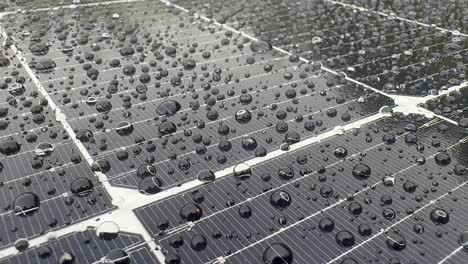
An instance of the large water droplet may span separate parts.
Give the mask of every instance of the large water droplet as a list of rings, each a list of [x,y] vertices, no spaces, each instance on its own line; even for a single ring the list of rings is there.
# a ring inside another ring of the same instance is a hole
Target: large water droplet
[[[0,143],[0,153],[1,153],[6,156],[13,155],[19,153],[20,149],[21,149],[21,145],[17,142],[13,140],[9,139],[10,140],[6,140]]]
[[[152,195],[158,193],[162,190],[162,181],[157,177],[147,177],[143,179],[142,179],[139,184],[139,192],[148,195]]]
[[[207,183],[215,181],[216,178],[214,172],[210,170],[202,170],[198,175],[197,177],[199,181],[201,181],[205,183]]]
[[[403,250],[406,246],[406,239],[402,236],[399,234],[394,233],[387,236],[386,241],[387,246],[391,249],[398,251],[399,251]]]
[[[144,178],[155,176],[157,172],[155,167],[151,165],[146,164],[142,164],[144,165],[139,166],[136,173],[137,177],[141,179],[146,179]]]
[[[119,226],[114,222],[110,221],[108,221],[101,223],[96,229],[96,234],[100,239],[107,240],[113,240],[113,239],[117,238],[118,234],[119,234],[120,230]]]
[[[168,135],[176,132],[177,130],[177,128],[175,124],[169,121],[164,121],[159,125],[158,130],[161,135]]]
[[[243,124],[244,124],[248,123],[251,119],[252,118],[251,113],[247,110],[238,110],[235,114],[235,119],[238,123]]]
[[[445,210],[441,209],[434,209],[430,214],[430,218],[433,223],[437,225],[441,225],[446,224],[448,223],[450,218],[448,213]]]
[[[243,163],[236,165],[233,170],[234,174],[235,177],[241,180],[244,180],[249,179],[252,175],[252,170],[250,165]]]
[[[16,197],[14,204],[14,210],[16,215],[23,216],[29,216],[33,214],[39,209],[40,205],[40,201],[39,197],[35,194],[30,192],[25,192]]]
[[[121,249],[116,249],[114,250],[113,250],[106,255],[103,260],[103,264],[130,264],[131,262],[130,256],[128,254],[125,250]]]
[[[250,47],[251,51],[257,53],[266,53],[272,50],[272,45],[269,43],[265,41],[257,40],[259,41],[252,41]]]
[[[202,235],[198,234],[192,237],[190,245],[191,247],[194,251],[200,251],[204,250],[207,246],[207,242],[206,238]]]
[[[186,221],[194,221],[198,220],[202,217],[203,213],[202,209],[197,205],[192,203],[191,203],[184,205],[181,209],[179,213],[181,218],[185,220]]]
[[[466,250],[468,250],[468,231],[464,231],[460,236],[458,240],[458,241],[460,245],[461,246]]]
[[[338,244],[343,247],[350,247],[354,245],[355,241],[354,235],[348,231],[344,230],[340,231],[336,234],[335,239]]]
[[[320,220],[318,226],[321,231],[324,232],[328,233],[333,231],[335,227],[335,224],[333,220],[329,218],[324,218]]]
[[[371,173],[371,171],[370,167],[365,164],[360,163],[362,164],[358,164],[353,168],[352,173],[354,177],[360,180],[364,180],[370,177]]]
[[[168,100],[163,102],[157,107],[156,112],[157,114],[163,116],[170,116],[175,115],[181,108],[181,104],[176,101],[172,100]]]
[[[266,248],[263,253],[263,263],[266,264],[289,264],[293,263],[293,253],[291,249],[286,245],[281,243],[273,243]]]
[[[275,207],[280,208],[284,208],[288,207],[291,203],[291,197],[288,193],[284,191],[279,190],[274,192],[270,195],[270,203]]]
[[[70,191],[75,195],[79,197],[83,197],[89,195],[93,190],[93,184],[91,180],[87,178],[82,177],[75,180],[71,183]]]

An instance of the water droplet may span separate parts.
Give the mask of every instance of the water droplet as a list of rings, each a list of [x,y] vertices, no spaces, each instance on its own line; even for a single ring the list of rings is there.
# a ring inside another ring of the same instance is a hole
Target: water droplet
[[[252,169],[251,168],[248,164],[242,163],[240,164],[238,164],[234,167],[233,172],[235,177],[241,180],[245,180],[251,177],[252,173]]]
[[[51,143],[47,142],[44,142],[40,143],[36,146],[34,151],[37,156],[48,156],[54,151],[54,147]]]
[[[351,258],[346,258],[340,263],[343,264],[359,264],[355,259]]]
[[[191,240],[191,248],[195,251],[200,251],[204,250],[207,246],[207,241],[205,237],[202,235],[198,234],[194,236],[193,236]]]
[[[364,180],[369,178],[371,174],[371,170],[370,167],[365,164],[361,164],[363,163],[359,164],[358,164],[353,168],[352,173],[354,177],[360,180]]]
[[[107,240],[113,240],[113,239],[117,238],[118,234],[119,234],[120,230],[119,226],[114,222],[110,221],[108,221],[101,223],[96,229],[96,234],[100,239]]]
[[[398,251],[399,251],[403,250],[406,246],[406,239],[402,236],[399,234],[394,233],[387,236],[386,241],[387,246],[391,249]]]
[[[41,60],[36,63],[35,62],[34,68],[39,72],[43,72],[41,73],[53,71],[55,69],[56,65],[56,64],[53,60],[49,59],[41,59]]]
[[[273,243],[266,248],[263,253],[263,263],[266,264],[289,264],[293,263],[293,255],[292,251],[287,245],[280,243]]]
[[[351,203],[350,203],[348,208],[351,214],[355,215],[359,215],[361,214],[363,210],[362,206],[358,203],[357,202],[353,202]]]
[[[116,128],[116,132],[121,136],[127,136],[131,134],[134,130],[134,127],[130,122],[126,121],[122,121],[120,122],[119,122]]]
[[[287,192],[279,190],[274,192],[270,195],[270,203],[275,207],[280,208],[284,208],[288,207],[291,203],[291,199],[290,195]]]
[[[131,260],[128,254],[125,250],[121,249],[116,249],[114,250],[113,250],[106,255],[103,260],[103,264],[130,264],[131,262]]]
[[[300,136],[297,132],[291,131],[285,135],[285,142],[289,144],[294,144],[299,142],[300,140]]]
[[[197,177],[199,181],[201,181],[205,183],[207,183],[215,181],[216,178],[214,172],[210,170],[202,170],[198,175]]]
[[[294,174],[294,170],[290,167],[281,167],[278,171],[278,175],[281,179],[285,180],[289,180],[293,178],[295,173]]]
[[[158,130],[161,135],[167,135],[175,133],[177,130],[177,128],[175,124],[169,121],[164,121],[159,125]]]
[[[458,240],[458,241],[460,245],[461,246],[466,250],[468,250],[468,231],[464,231],[460,236]]]
[[[91,180],[87,178],[82,177],[75,180],[71,183],[70,191],[75,195],[79,197],[82,197],[87,196],[92,192],[94,187],[92,182]]]
[[[33,214],[39,209],[40,205],[40,201],[39,197],[35,194],[30,192],[25,192],[16,197],[16,198],[14,202],[14,210],[16,215],[23,216],[29,216]]]
[[[8,156],[16,154],[20,152],[21,146],[19,143],[13,140],[9,139],[10,140],[6,140],[0,143],[0,153],[1,153],[6,156]]]
[[[343,230],[341,231],[340,231],[336,234],[335,239],[338,244],[339,245],[343,247],[350,247],[354,245],[355,241],[354,235],[348,231],[344,230]]]
[[[270,43],[263,41],[260,40],[256,41],[252,41],[250,47],[251,51],[257,53],[266,53],[272,50],[272,46]]]
[[[139,184],[139,192],[148,195],[152,195],[158,193],[162,190],[162,180],[157,177],[147,177],[143,179],[142,179]]]
[[[175,115],[181,108],[181,104],[176,101],[172,100],[168,100],[163,102],[157,107],[156,112],[157,114],[163,116],[170,116]]]
[[[140,168],[137,169],[136,176],[141,179],[146,179],[144,178],[155,176],[157,172],[155,167],[151,165],[145,164],[142,165],[138,167]]]
[[[239,214],[242,218],[248,218],[252,215],[252,211],[250,207],[246,205],[241,205],[238,210]]]
[[[257,147],[257,141],[252,137],[247,137],[242,140],[242,146],[244,150],[248,151],[252,151],[256,149]]]
[[[238,110],[235,114],[235,119],[238,123],[243,124],[244,124],[248,123],[251,119],[252,118],[251,113],[247,110]]]
[[[348,152],[346,148],[342,147],[339,147],[335,148],[335,149],[333,153],[337,158],[345,158],[347,156]]]
[[[333,231],[335,227],[335,224],[333,220],[329,218],[324,218],[320,220],[318,225],[319,229],[323,232],[328,233]]]
[[[382,178],[382,182],[384,185],[385,186],[389,187],[394,186],[395,182],[395,177],[391,176],[385,176]]]
[[[435,156],[435,160],[437,164],[441,166],[445,166],[449,165],[451,161],[451,158],[447,153],[441,152]]]
[[[430,218],[433,223],[437,225],[441,225],[446,224],[448,223],[450,218],[448,213],[445,210],[441,209],[434,209],[430,214]]]
[[[185,205],[181,208],[181,209],[179,213],[181,218],[185,220],[186,221],[190,221],[190,222],[199,220],[202,217],[203,213],[202,209],[197,205],[192,203],[190,203]]]
[[[458,122],[458,126],[463,129],[463,130],[468,131],[468,118],[464,117],[465,118],[461,118]]]
[[[63,252],[60,256],[58,263],[59,264],[73,264],[75,260],[75,258],[73,254],[67,252]]]

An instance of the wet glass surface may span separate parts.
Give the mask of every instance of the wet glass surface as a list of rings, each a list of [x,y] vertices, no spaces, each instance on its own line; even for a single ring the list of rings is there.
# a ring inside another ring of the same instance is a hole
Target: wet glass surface
[[[239,263],[292,264],[329,263],[465,263],[468,237],[466,194],[468,91],[465,87],[468,39],[463,13],[467,5],[457,0],[446,4],[436,1],[298,0],[239,1],[231,2],[207,0],[119,0],[109,1],[87,0],[8,0],[0,4],[0,171],[2,200],[0,218],[0,263],[190,263],[205,264]]]

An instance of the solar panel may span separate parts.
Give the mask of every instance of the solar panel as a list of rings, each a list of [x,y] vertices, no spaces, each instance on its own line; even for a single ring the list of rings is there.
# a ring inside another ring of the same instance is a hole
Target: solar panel
[[[71,233],[59,238],[50,240],[47,244],[26,250],[22,254],[14,255],[4,260],[4,263],[36,263],[47,262],[47,259],[52,259],[61,263],[97,263],[101,261],[119,261],[119,258],[114,258],[114,256],[127,256],[130,261],[138,263],[155,263],[156,259],[151,254],[148,248],[142,242],[144,241],[141,236],[125,232],[113,233],[98,233],[98,229],[92,228],[88,228],[82,231]]]
[[[227,2],[207,0],[129,0],[101,1],[97,0],[15,1],[0,4],[0,18],[3,49],[0,54],[0,174],[2,178],[3,210],[0,214],[0,263],[198,263],[202,264],[243,263],[287,264],[334,263],[464,263],[466,242],[465,199],[467,134],[465,72],[467,42],[463,11],[467,7],[457,0],[445,5],[436,1],[300,0],[292,2],[280,0]]]

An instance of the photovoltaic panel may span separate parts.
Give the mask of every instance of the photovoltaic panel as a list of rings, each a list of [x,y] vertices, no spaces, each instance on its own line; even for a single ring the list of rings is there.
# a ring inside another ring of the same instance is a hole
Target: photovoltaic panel
[[[56,118],[48,102],[38,91],[18,60],[10,50],[4,50],[2,56],[4,66],[0,70],[2,74],[1,106],[1,137],[0,150],[2,154],[1,163],[2,184],[0,191],[3,198],[1,204],[3,209],[1,215],[1,238],[0,247],[4,248],[13,244],[19,239],[35,237],[49,231],[54,230],[104,212],[111,210],[113,206],[107,193],[96,180],[93,173],[61,124]],[[92,193],[86,197],[77,197],[73,192],[81,182],[90,182],[89,189]]]
[[[144,242],[143,238],[137,234],[122,232],[115,234],[110,234],[98,235],[96,229],[92,228],[86,230],[66,235],[49,241],[34,248],[29,249],[19,254],[1,260],[2,263],[68,263],[65,261],[70,261],[73,263],[106,263],[106,261],[122,261],[122,259],[114,258],[124,251],[128,256],[129,261],[137,263],[155,263],[156,259],[150,252]]]
[[[442,121],[410,123],[404,118],[395,121],[390,118],[367,127],[321,143],[252,168],[252,176],[246,180],[238,180],[233,176],[157,203],[136,210],[136,214],[154,235],[160,237],[159,243],[171,254],[179,254],[183,263],[208,263],[224,256],[228,263],[257,263],[262,261],[262,254],[267,248],[267,244],[284,243],[304,258],[297,263],[307,263],[311,258],[320,263],[328,262],[350,247],[363,241],[370,235],[367,231],[376,233],[428,202],[430,192],[438,194],[458,185],[463,179],[453,177],[447,180],[443,174],[445,167],[439,164],[439,146],[460,155],[459,140],[464,139],[466,134],[451,125],[459,133],[446,137],[437,136],[446,125]],[[351,234],[356,241],[346,247],[330,246],[338,242],[339,232],[344,230]],[[372,176],[362,181],[356,180],[356,171],[362,165],[372,167]],[[191,241],[197,240],[201,235],[207,240],[203,255],[199,254]],[[323,230],[316,230],[320,219],[334,219],[336,228],[319,226]],[[277,197],[289,197],[291,205],[282,207],[274,202]],[[396,135],[396,142],[390,146],[381,140],[390,134]],[[339,158],[340,149],[350,150],[344,160]],[[300,240],[301,236],[305,244],[299,244],[294,249],[292,241]],[[310,229],[316,237],[309,237],[303,232]],[[421,138],[417,144],[410,144],[410,138]],[[366,225],[366,232],[358,233],[362,223]],[[159,216],[160,222],[154,222],[154,216]],[[415,131],[409,131],[410,127],[420,127]],[[456,164],[464,164],[463,160],[457,160]],[[199,208],[199,213],[195,214],[194,208]],[[250,251],[257,254],[245,256]],[[288,237],[290,241],[284,241],[283,237]],[[322,254],[326,248],[328,253]],[[429,176],[423,177],[429,171]],[[402,200],[396,199],[400,195]],[[186,222],[192,221],[193,225]]]
[[[463,206],[466,170],[465,70],[466,36],[460,15],[465,7],[457,1],[443,6],[433,1],[383,1],[283,0],[222,2],[209,0],[167,1],[146,0],[112,1],[16,1],[0,4],[3,51],[0,57],[0,142],[3,207],[1,232],[0,263],[261,263],[398,263],[407,260],[417,263],[463,263],[465,238]],[[452,10],[444,16],[434,16]]]
[[[213,170],[231,166],[237,162],[263,154],[280,147],[288,136],[309,137],[378,112],[381,107],[393,105],[392,101],[342,80],[337,76],[320,70],[277,52],[271,54],[255,53],[249,46],[254,45],[248,39],[219,28],[212,28],[206,23],[191,24],[188,15],[174,16],[161,4],[151,5],[156,11],[155,19],[143,16],[149,11],[144,8],[129,9],[128,16],[145,18],[135,21],[126,17],[113,18],[113,7],[115,12],[121,9],[122,5],[102,6],[88,12],[86,8],[78,15],[75,9],[65,10],[38,22],[41,27],[46,23],[52,31],[63,30],[63,24],[53,21],[72,20],[79,17],[80,23],[75,30],[88,29],[85,33],[79,31],[77,43],[72,44],[76,57],[63,55],[63,43],[56,41],[48,48],[47,57],[51,57],[57,66],[53,72],[39,75],[41,82],[57,101],[69,120],[69,124],[79,135],[86,134],[81,139],[95,159],[109,164],[109,171],[105,172],[113,185],[137,188],[142,177],[136,177],[139,171],[146,168],[149,159],[155,170],[169,175],[160,179],[168,186],[196,178],[199,171],[207,167]],[[155,26],[158,19],[168,20],[167,16],[172,17],[178,33],[164,38],[162,33],[170,30],[163,26]],[[157,113],[166,103],[176,103],[179,110],[170,118]],[[256,120],[239,127],[235,116],[238,111],[245,111]],[[259,149],[246,152],[241,146],[247,137],[254,140]],[[31,63],[42,58],[26,52],[35,44],[25,41],[22,47]],[[121,37],[116,27],[126,25],[132,36]],[[101,37],[107,33],[116,35],[120,42],[114,43]],[[132,135],[122,134],[121,124],[129,124]],[[90,80],[89,74],[95,70],[100,73],[95,80]],[[104,13],[102,21],[95,21],[96,12]],[[174,133],[168,133],[162,130],[168,126],[174,126]],[[52,33],[45,33],[43,41],[52,40]],[[147,7],[149,3],[133,3],[127,5]],[[185,64],[196,61],[199,65],[193,69]],[[106,22],[110,23],[106,28],[92,25]],[[312,122],[315,128],[304,129],[304,125]],[[23,16],[43,17],[37,12]],[[155,28],[159,28],[155,36],[150,35]],[[284,126],[282,133],[277,132],[279,126]],[[77,62],[67,67],[74,58]],[[119,61],[119,65],[112,67],[115,61]],[[129,74],[128,67],[136,71]],[[92,54],[89,45],[96,49]],[[12,16],[16,25],[16,16]],[[151,40],[159,36],[160,40]]]
[[[440,30],[429,25],[422,25],[398,19],[389,15],[358,10],[329,1],[298,1],[287,5],[281,1],[270,1],[250,2],[238,8],[239,12],[216,1],[191,1],[187,7],[192,11],[202,12],[231,26],[246,32],[302,57],[322,63],[333,70],[346,73],[350,77],[387,93],[422,96],[462,83],[466,80],[455,70],[467,63],[459,59],[458,55],[466,53],[466,37],[455,33]],[[175,1],[183,6],[185,1]]]

